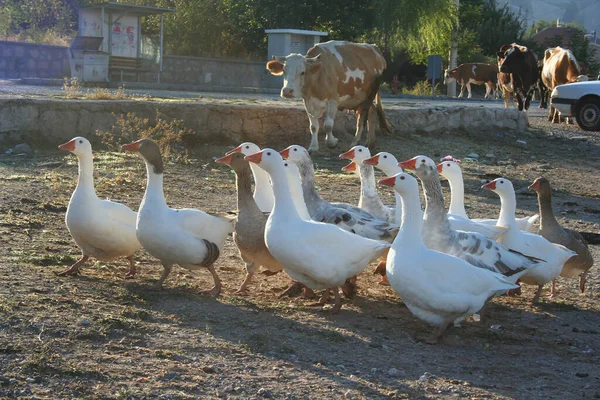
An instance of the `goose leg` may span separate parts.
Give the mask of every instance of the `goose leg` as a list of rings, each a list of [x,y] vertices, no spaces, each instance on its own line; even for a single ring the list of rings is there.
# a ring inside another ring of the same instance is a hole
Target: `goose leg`
[[[330,309],[326,311],[329,314],[336,314],[340,311],[342,304],[340,294],[338,288],[339,287],[332,288],[333,292],[334,291],[335,300],[334,301],[334,306]]]
[[[290,297],[294,297],[298,295],[303,288],[304,286],[303,284],[297,281],[293,281],[292,285],[291,285],[279,295],[279,298],[286,296]]]
[[[551,292],[549,298],[555,298],[558,293],[558,291],[556,287],[556,279],[553,279],[552,282],[551,288]]]
[[[538,285],[538,288],[534,297],[531,301],[532,304],[534,304],[538,303],[539,299],[540,296],[542,291],[543,285]]]
[[[152,289],[157,290],[163,289],[162,288],[162,286],[164,282],[170,273],[171,271],[172,266],[168,265],[162,264],[164,269],[162,274],[160,278],[152,287]]]
[[[247,286],[251,280],[251,279],[255,273],[258,267],[254,262],[246,262],[245,264],[246,272],[246,276],[243,282],[239,288],[239,289],[235,292],[239,294],[243,294],[247,292]]]
[[[378,282],[379,285],[390,286],[386,273],[386,261],[381,261],[376,267],[373,273],[373,274],[377,274],[381,275],[381,277]]]
[[[208,290],[201,291],[200,294],[204,294],[209,295],[216,297],[220,294],[221,290],[221,283],[219,278],[213,265],[211,265],[207,267],[207,268],[211,274],[214,280],[214,287]]]
[[[417,337],[418,340],[428,344],[438,344],[440,341],[443,334],[446,330],[448,326],[451,321],[446,321],[440,326],[435,327],[430,335],[418,338]]]
[[[357,289],[356,280],[357,282],[357,276],[353,276],[349,278],[345,281],[345,282],[341,287],[343,293],[345,297],[349,299],[353,299],[356,293]],[[337,292],[337,287],[336,290]]]
[[[330,289],[325,289],[321,297],[318,302],[310,304],[309,306],[311,307],[324,306],[328,302],[330,295]]]
[[[587,278],[587,271],[586,271],[582,273],[579,278],[579,285],[580,293],[583,294],[585,290],[585,285]]]
[[[90,257],[86,255],[82,255],[82,257],[74,264],[66,270],[56,274],[57,276],[61,276],[76,275],[80,274],[80,268],[89,258]]]
[[[132,255],[131,255],[126,258],[128,259],[130,264],[130,268],[126,275],[125,274],[125,279],[130,279],[134,277],[137,271],[136,270],[135,262]]]

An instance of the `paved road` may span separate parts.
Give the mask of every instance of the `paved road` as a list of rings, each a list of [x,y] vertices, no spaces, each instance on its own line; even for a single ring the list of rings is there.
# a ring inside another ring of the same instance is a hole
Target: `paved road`
[[[197,100],[201,95],[204,101],[217,100],[245,99],[253,101],[254,103],[293,102],[300,104],[300,100],[283,99],[277,94],[237,93],[182,91],[136,89],[126,89],[126,92],[134,96],[149,96],[162,99],[190,99]],[[498,108],[503,107],[503,102],[499,100],[469,99],[462,99],[415,97],[399,97],[384,95],[384,107],[407,108],[420,107],[424,105],[443,106],[456,105],[478,107],[482,106]],[[59,86],[46,86],[24,85],[7,80],[0,80],[0,97],[55,97],[64,95],[64,90]],[[81,93],[94,89],[82,88]],[[116,89],[108,89],[114,91]]]

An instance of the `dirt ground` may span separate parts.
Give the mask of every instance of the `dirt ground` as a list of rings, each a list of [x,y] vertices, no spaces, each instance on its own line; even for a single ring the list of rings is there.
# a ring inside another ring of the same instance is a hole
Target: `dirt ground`
[[[600,274],[597,265],[591,270],[586,293],[579,295],[577,279],[559,279],[559,297],[550,301],[547,287],[538,306],[530,306],[534,288],[525,286],[521,297],[497,298],[492,303],[490,320],[487,324],[469,319],[447,333],[442,344],[431,346],[413,340],[431,329],[412,316],[392,288],[378,285],[371,266],[359,276],[357,298],[345,302],[339,315],[329,315],[308,306],[311,300],[278,298],[278,293],[290,283],[284,273],[270,277],[256,276],[246,297],[233,294],[244,278],[243,263],[230,239],[216,265],[225,288],[217,300],[197,293],[213,285],[209,273],[174,268],[162,291],[150,290],[163,268],[143,250],[135,255],[140,270],[134,280],[124,280],[127,260],[89,263],[78,277],[55,277],[80,255],[64,224],[64,213],[76,181],[77,165],[76,156],[48,149],[30,158],[0,157],[0,398],[146,398],[179,399],[191,398],[358,399],[407,398],[542,398],[547,399],[600,398]],[[472,152],[479,153],[479,163],[464,162],[468,212],[472,217],[497,216],[500,204],[496,194],[480,190],[481,180],[501,175],[511,179],[518,190],[525,187],[541,174],[549,178],[555,189],[554,206],[561,222],[571,228],[598,235],[600,231],[600,135],[572,127],[547,125],[540,111],[530,110],[530,131],[521,135],[472,132],[461,135],[379,137],[378,149],[393,152],[400,161],[422,153],[437,159],[449,154],[462,159]],[[230,148],[205,145],[194,153],[189,164],[166,164],[165,189],[168,203],[174,207],[193,207],[214,213],[236,209],[234,174],[213,160]],[[120,201],[137,210],[145,188],[145,171],[142,161],[133,155],[97,152],[95,162],[98,196]],[[329,200],[358,202],[358,179],[339,170],[347,162],[336,159],[352,139],[348,134],[338,149],[317,157],[319,192]],[[537,210],[537,198],[526,190],[518,194],[518,215],[530,215]],[[387,204],[393,203],[392,193],[386,188],[379,190]],[[600,259],[600,245],[591,245],[596,260]],[[292,143],[278,143],[271,146],[279,150]]]

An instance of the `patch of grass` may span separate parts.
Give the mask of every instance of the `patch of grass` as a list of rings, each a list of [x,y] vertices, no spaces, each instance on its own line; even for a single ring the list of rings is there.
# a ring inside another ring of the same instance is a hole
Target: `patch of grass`
[[[412,89],[404,88],[402,90],[402,94],[406,94],[420,96],[432,96],[432,87],[430,81],[424,80],[426,81],[418,81]],[[435,85],[434,95],[437,96],[441,95],[440,87],[440,83]]]
[[[18,305],[18,302],[12,297],[7,296],[3,296],[1,297],[0,298],[0,312],[8,314],[13,312]]]
[[[178,119],[166,120],[158,109],[154,121],[148,118],[140,117],[134,113],[122,114],[116,117],[116,123],[111,130],[106,132],[96,131],[102,142],[107,148],[114,151],[118,151],[123,144],[130,143],[143,138],[149,138],[155,141],[159,146],[163,155],[179,162],[187,163],[187,158],[188,148],[193,147],[196,143],[196,137],[195,132],[185,126],[183,120]]]
[[[116,91],[113,92],[109,89],[105,88],[95,88],[91,91],[89,90],[83,95],[83,99],[90,100],[122,100],[131,99],[132,97],[128,95],[125,91],[123,87],[119,87]]]
[[[78,98],[80,89],[81,87],[78,81],[77,77],[70,78],[64,77],[63,89],[65,93],[65,97],[68,99],[74,99]]]

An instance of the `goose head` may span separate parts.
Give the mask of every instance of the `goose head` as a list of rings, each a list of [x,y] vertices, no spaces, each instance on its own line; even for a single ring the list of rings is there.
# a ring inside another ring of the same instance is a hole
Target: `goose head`
[[[383,179],[378,182],[379,185],[393,187],[396,192],[403,196],[418,196],[419,191],[418,186],[417,180],[409,174],[402,172],[390,177]]]
[[[242,154],[247,155],[253,154],[258,152],[261,150],[260,147],[255,144],[251,142],[244,142],[234,149],[227,152],[226,155],[237,152]]]
[[[500,177],[486,184],[481,187],[483,189],[490,190],[496,192],[500,196],[514,194],[514,188],[511,181],[503,177]]]
[[[92,147],[90,142],[86,138],[82,137],[76,137],[69,141],[58,146],[59,150],[69,151],[79,157],[83,155],[87,155],[92,153]]]
[[[429,157],[420,155],[412,158],[412,159],[398,163],[398,166],[406,170],[410,170],[414,171],[415,175],[421,179],[432,176],[438,176],[437,167],[433,160]]]
[[[300,177],[300,172],[298,166],[294,163],[288,160],[284,160],[283,164],[286,171],[287,176],[289,181],[293,180],[298,182],[299,183],[301,182]]]
[[[340,169],[344,172],[349,173],[356,172],[358,171],[357,164],[353,161],[347,165],[341,168],[343,169]]]
[[[276,171],[284,168],[284,161],[280,153],[275,150],[268,148],[266,148],[261,151],[244,157],[246,160],[257,165],[266,171],[271,174]]]
[[[462,176],[462,172],[460,166],[454,161],[447,160],[437,165],[437,170],[439,174],[445,178],[452,178],[454,177],[459,178]]]
[[[551,194],[552,189],[549,182],[547,178],[543,177],[538,177],[528,188],[528,189],[536,192],[540,195],[547,195]]]
[[[249,162],[244,159],[245,155],[240,152],[231,152],[224,156],[214,161],[218,162],[216,163],[227,165],[237,173],[250,172]]]
[[[164,166],[160,150],[157,144],[153,140],[146,138],[121,146],[121,151],[136,153],[140,155],[144,159],[147,164],[152,166],[155,174],[162,174],[164,171]]]
[[[380,169],[384,171],[386,168],[393,168],[398,166],[398,162],[395,156],[390,153],[386,152],[380,152],[374,156],[367,159],[363,161],[363,164],[371,165]]]
[[[297,164],[310,159],[310,155],[307,150],[303,147],[298,145],[291,145],[285,149],[280,152],[281,158],[289,160]]]
[[[339,158],[343,159],[352,160],[358,164],[362,164],[364,160],[369,159],[371,156],[369,149],[363,146],[358,145],[353,147],[345,153],[339,155]]]

